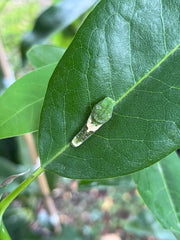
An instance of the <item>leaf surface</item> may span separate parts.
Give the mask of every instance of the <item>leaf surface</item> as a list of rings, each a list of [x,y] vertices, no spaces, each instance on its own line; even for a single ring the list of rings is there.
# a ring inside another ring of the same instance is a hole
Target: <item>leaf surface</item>
[[[0,98],[0,138],[5,138],[20,135],[25,133],[37,131],[39,124],[40,113],[45,93],[49,79],[56,65],[57,64],[52,64],[29,73],[18,80],[13,84],[4,92]]]
[[[61,58],[65,51],[66,50],[62,48],[49,45],[36,45],[30,49],[27,53],[27,57],[29,61],[33,66],[37,68],[42,67],[46,65],[58,62],[60,58]]]
[[[179,65],[180,59],[180,2],[175,0],[167,1],[159,1],[153,0],[148,2],[143,0],[137,1],[102,0],[84,22],[72,43],[57,66],[53,74],[48,87],[42,111],[39,138],[39,151],[42,165],[47,169],[70,178],[90,179],[109,178],[134,172],[151,165],[169,154],[180,146],[180,69]],[[104,125],[91,137],[78,148],[73,148],[69,143],[86,122],[93,106],[107,96],[113,98],[116,102],[111,120]]]
[[[180,160],[175,152],[170,155],[164,159],[150,167],[143,170],[133,175],[138,190],[146,205],[152,212],[156,218],[162,225],[165,229],[174,230],[180,232],[180,195],[179,193],[180,179],[179,175],[180,171]]]

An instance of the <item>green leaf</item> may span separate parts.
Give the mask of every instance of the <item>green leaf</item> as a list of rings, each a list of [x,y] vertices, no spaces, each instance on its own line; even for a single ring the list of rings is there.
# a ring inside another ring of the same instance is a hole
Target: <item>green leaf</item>
[[[125,192],[129,191],[133,188],[135,187],[134,181],[133,180],[130,174],[126,176],[122,176],[120,177],[107,179],[103,179],[98,181],[84,180],[80,180],[78,183],[78,189],[80,190],[84,190],[91,189],[93,187],[102,187],[104,186],[105,188],[109,186],[116,186],[120,187],[118,189],[121,193],[121,194]]]
[[[48,82],[51,75],[55,68],[56,64],[52,64],[29,73],[18,80],[13,84],[4,92],[0,98],[0,138],[5,138],[23,134],[25,133],[37,131],[39,124],[39,119],[43,101]]]
[[[10,192],[14,190],[18,185],[20,182],[19,178],[18,180],[14,182],[9,185],[3,186],[3,187],[1,186],[2,184],[8,176],[12,175],[18,172],[22,171],[22,166],[18,164],[15,164],[7,159],[0,156],[0,167],[1,165],[0,172],[0,199],[1,201],[1,197],[4,192]]]
[[[21,44],[21,51],[23,60],[25,60],[26,56],[25,56],[27,51],[32,45],[44,42],[47,38],[48,38],[54,33],[62,30],[70,24],[75,20],[82,14],[85,12],[97,2],[99,1],[95,0],[88,0],[84,1],[80,0],[64,0],[60,2],[51,6],[41,13],[41,15],[37,18],[32,31],[26,34],[23,38]]]
[[[161,226],[155,219],[148,209],[145,209],[137,215],[132,217],[129,220],[125,225],[124,228],[126,231],[142,237],[145,236],[150,236],[153,234],[157,239],[162,240],[176,240],[176,239],[171,232],[162,228]]]
[[[42,67],[46,65],[47,65],[58,62],[60,58],[61,58],[65,51],[66,50],[62,48],[49,45],[36,45],[30,49],[27,53],[27,57],[29,61],[33,66],[37,68]]]
[[[0,167],[1,165],[0,172],[0,181],[2,181],[8,176],[13,174],[17,172],[17,167],[18,169],[19,165],[15,164],[11,161],[10,161],[5,158],[1,156],[0,157]]]
[[[59,63],[50,80],[47,91],[41,116],[39,139],[39,151],[42,165],[47,169],[69,178],[92,179],[109,178],[134,172],[151,165],[180,147],[180,64],[180,26],[180,2],[175,0],[167,1],[137,1],[102,0],[82,25],[75,38]],[[85,142],[80,146],[74,149],[70,144],[71,140],[85,124],[93,106],[107,96],[113,98],[116,102],[112,118]]]
[[[180,180],[179,176],[180,170],[180,160],[175,152],[170,155],[164,159],[150,167],[139,172],[133,175],[138,190],[146,205],[152,212],[156,218],[161,224],[165,228],[170,230],[174,230],[180,233],[180,196],[179,192]]]

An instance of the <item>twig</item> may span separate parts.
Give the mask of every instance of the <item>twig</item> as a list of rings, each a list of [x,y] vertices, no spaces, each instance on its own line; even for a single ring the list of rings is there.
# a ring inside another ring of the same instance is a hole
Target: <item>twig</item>
[[[61,231],[60,221],[58,215],[57,210],[54,203],[53,199],[50,196],[50,192],[46,177],[44,173],[38,177],[38,181],[40,186],[41,191],[45,199],[46,205],[48,209],[50,215],[51,221],[54,227],[54,231],[57,233]],[[24,138],[26,142],[30,154],[33,162],[35,166],[39,167],[38,155],[36,149],[33,137],[31,133],[28,133],[24,135]]]
[[[0,63],[3,73],[3,74],[6,79],[8,79],[12,77],[11,69],[10,69],[6,54],[5,53],[4,48],[0,37]]]

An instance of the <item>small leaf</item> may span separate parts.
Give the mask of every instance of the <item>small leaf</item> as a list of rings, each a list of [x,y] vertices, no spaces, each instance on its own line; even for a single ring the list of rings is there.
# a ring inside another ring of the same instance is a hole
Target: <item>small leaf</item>
[[[169,1],[146,1],[142,0],[136,1],[102,0],[86,19],[70,46],[59,63],[50,80],[47,91],[41,115],[39,138],[39,151],[42,165],[47,169],[67,177],[85,179],[96,179],[113,177],[131,173],[149,166],[168,155],[180,146],[180,64],[180,1],[173,0]],[[109,97],[116,101],[112,117],[109,122],[105,124],[89,139],[76,149],[70,146],[71,140],[86,122],[93,106],[105,97]]]
[[[45,93],[49,79],[52,73],[55,68],[56,64],[52,64],[34,71],[24,76],[13,84],[4,92],[0,98],[0,138],[5,138],[23,134],[25,133],[37,131],[39,124],[40,110],[41,112],[42,105],[44,98]]]
[[[165,228],[170,230],[174,230],[180,233],[180,195],[179,193],[180,179],[179,175],[180,171],[180,160],[175,152],[170,155],[158,163],[135,174],[133,174],[133,177],[137,186],[139,193],[147,206],[152,212],[156,218],[161,224]]]
[[[27,53],[27,57],[29,61],[33,66],[37,68],[42,67],[46,65],[47,65],[58,62],[60,58],[61,58],[65,51],[66,50],[62,48],[49,45],[36,45],[30,49]]]

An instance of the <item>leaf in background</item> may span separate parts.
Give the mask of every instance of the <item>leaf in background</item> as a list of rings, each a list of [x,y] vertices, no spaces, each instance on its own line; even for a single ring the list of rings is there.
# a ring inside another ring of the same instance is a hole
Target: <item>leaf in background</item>
[[[18,164],[14,164],[14,163],[8,160],[7,159],[0,156],[0,167],[1,165],[0,172],[0,183],[2,183],[7,177],[7,176],[11,175],[20,171],[22,171],[22,166]],[[10,192],[14,190],[18,185],[20,183],[19,180],[20,179],[16,179],[18,180],[9,185],[4,186],[6,187],[0,188],[0,197],[1,199],[1,195],[5,192]]]
[[[106,186],[104,187],[112,186],[116,186],[120,187],[118,189],[121,193],[130,191],[133,188],[135,188],[135,185],[133,180],[131,176],[132,175],[126,175],[128,176],[123,176],[115,178],[107,179],[103,179],[98,181],[84,180],[80,180],[78,183],[78,189],[81,190],[85,190],[89,189],[93,187],[99,187]]]
[[[14,137],[10,138],[2,139],[0,141],[0,157],[3,157],[11,161],[11,162],[18,163],[19,163],[18,145],[17,139]]]
[[[23,134],[25,133],[37,131],[39,125],[39,121],[40,113],[45,93],[49,79],[52,73],[55,68],[56,64],[49,65],[29,73],[18,80],[13,84],[4,92],[0,98],[0,138],[5,138]]]
[[[179,191],[180,183],[180,179],[179,175],[180,171],[180,160],[175,152],[170,155],[158,163],[135,174],[133,174],[133,177],[137,186],[138,191],[147,206],[152,212],[156,218],[161,224],[165,228],[170,230],[174,230],[180,232],[180,196]]]
[[[27,171],[17,174],[12,175],[8,177],[0,184],[0,188],[2,188],[10,184],[17,178],[26,174],[31,170],[29,168]]]
[[[29,61],[33,66],[37,68],[54,63],[57,63],[59,60],[63,55],[65,51],[65,49],[59,47],[48,45],[36,45],[30,49],[27,53],[27,57]]]
[[[3,199],[3,195],[7,193],[12,187],[10,185],[15,179],[21,176],[23,176],[29,172],[31,170],[29,169],[26,171],[18,174],[14,174],[12,175],[7,177],[0,185],[0,197],[1,199],[1,194]]]
[[[133,217],[125,224],[124,228],[126,231],[142,237],[145,236],[149,237],[150,236],[153,234],[159,240],[176,240],[176,239],[171,232],[162,228],[161,226],[155,219],[148,209],[144,209],[141,213]]]
[[[39,139],[39,150],[42,165],[47,169],[66,177],[84,179],[97,179],[114,177],[134,172],[151,165],[180,147],[180,88],[180,53],[179,49],[180,43],[180,2],[175,0],[162,2],[154,0],[149,2],[141,0],[135,1],[103,0],[94,10],[84,22],[70,46],[59,63],[50,80],[47,91],[41,115]],[[79,147],[73,148],[70,144],[71,140],[85,124],[93,106],[106,96],[113,98],[116,102],[111,120],[105,124],[91,137]]]
[[[82,14],[86,11],[96,3],[99,1],[95,0],[88,0],[84,1],[80,0],[64,0],[52,6],[47,9],[37,18],[32,31],[26,34],[23,39],[21,43],[21,49],[22,59],[25,60],[27,51],[31,46],[35,44],[44,42],[47,38],[51,36],[54,32],[62,30],[70,24]]]
[[[15,164],[11,161],[7,160],[7,159],[0,156],[0,167],[1,165],[0,172],[0,179],[1,183],[7,176],[14,174],[17,170],[17,166],[21,166],[20,165]]]

